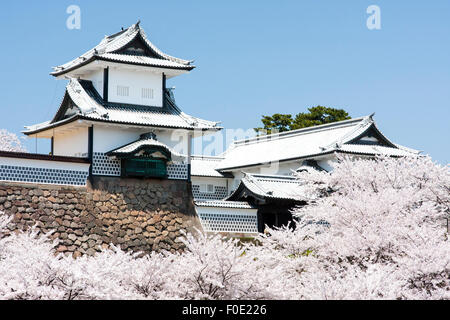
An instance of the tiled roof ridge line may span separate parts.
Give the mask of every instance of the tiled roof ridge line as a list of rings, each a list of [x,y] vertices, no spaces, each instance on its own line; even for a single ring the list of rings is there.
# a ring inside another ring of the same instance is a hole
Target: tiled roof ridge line
[[[359,122],[367,118],[368,116],[357,118],[341,121],[315,126],[288,131],[267,135],[261,136],[257,136],[252,138],[239,140],[234,141],[231,146],[237,147],[241,145],[248,145],[262,142],[273,141],[299,135],[310,134],[325,131],[331,128],[335,127],[340,128],[348,126],[352,126],[353,122]]]

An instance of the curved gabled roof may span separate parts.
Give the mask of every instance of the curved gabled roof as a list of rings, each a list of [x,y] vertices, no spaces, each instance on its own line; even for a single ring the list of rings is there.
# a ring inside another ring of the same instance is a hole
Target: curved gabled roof
[[[227,198],[224,200],[231,201],[240,201],[249,196],[259,200],[272,200],[303,201],[312,200],[307,195],[302,182],[294,176],[264,175],[245,173],[237,189]]]
[[[146,148],[155,148],[160,149],[166,152],[169,156],[169,161],[172,156],[179,157],[184,157],[175,151],[171,148],[164,144],[165,143],[160,142],[153,138],[147,138],[143,137],[143,138],[122,146],[114,149],[106,153],[108,156],[112,156],[121,157],[136,153]]]
[[[28,130],[23,132],[28,135],[33,134],[79,119],[83,119],[104,122],[155,127],[180,129],[217,130],[223,129],[218,126],[218,122],[209,121],[194,117],[186,114],[179,109],[168,92],[164,93],[164,107],[151,107],[108,102],[103,100],[93,86],[91,81],[74,79],[72,78],[66,88],[66,92],[60,107],[51,121],[24,127]]]
[[[164,53],[153,44],[147,37],[144,31],[140,26],[140,21],[124,30],[112,35],[106,37],[96,46],[77,58],[62,65],[52,68],[55,70],[49,74],[55,76],[59,76],[85,65],[95,60],[99,60],[123,63],[149,66],[187,70],[191,70],[195,67],[190,60],[186,60],[174,57]],[[137,40],[144,45],[147,55],[136,55],[120,52],[135,40]]]
[[[403,148],[391,142],[387,137],[382,134],[375,124],[372,115],[369,116],[347,120],[301,129],[258,137],[234,142],[227,151],[220,155],[225,159],[215,167],[220,171],[228,171],[271,163],[297,160],[329,154],[336,152],[369,155],[384,154],[394,156],[404,156],[418,154],[419,151]],[[382,145],[363,145],[359,140],[370,132],[375,134]]]

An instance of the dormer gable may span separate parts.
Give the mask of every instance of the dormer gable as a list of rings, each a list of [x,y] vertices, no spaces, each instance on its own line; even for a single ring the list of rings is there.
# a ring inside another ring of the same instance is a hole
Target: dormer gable
[[[386,147],[397,148],[397,146],[391,142],[378,130],[374,124],[372,124],[369,128],[362,133],[362,134],[348,142],[346,142],[346,144],[369,145],[385,146]]]
[[[80,113],[80,109],[79,108],[74,102],[67,91],[67,89],[64,96],[64,97],[57,112],[51,121],[51,123],[54,123],[62,120],[67,119],[75,115]]]
[[[80,56],[65,64],[55,67],[51,75],[60,78],[77,78],[84,79],[85,75],[105,67],[112,66],[119,68],[140,68],[149,72],[165,73],[168,78],[176,76],[180,74],[188,72],[195,67],[190,60],[185,60],[168,55],[160,50],[150,41],[138,22],[128,28],[110,36],[105,36],[98,45]]]
[[[132,40],[119,50],[113,51],[113,53],[126,55],[143,56],[156,59],[161,59],[161,56],[156,53],[153,49],[149,47],[145,41],[143,39],[140,33],[138,33],[133,40]]]

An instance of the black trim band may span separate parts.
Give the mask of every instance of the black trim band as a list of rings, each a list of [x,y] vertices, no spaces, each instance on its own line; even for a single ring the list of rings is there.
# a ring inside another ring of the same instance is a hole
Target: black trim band
[[[59,156],[44,154],[25,153],[19,152],[0,151],[0,157],[16,158],[23,159],[39,160],[56,161],[64,162],[83,163],[89,163],[89,159],[87,158],[75,157],[63,156]]]

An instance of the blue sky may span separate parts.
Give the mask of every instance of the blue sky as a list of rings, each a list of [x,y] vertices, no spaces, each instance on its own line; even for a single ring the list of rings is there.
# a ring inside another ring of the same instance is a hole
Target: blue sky
[[[0,53],[1,83],[0,98],[0,127],[19,134],[24,125],[46,121],[53,116],[62,98],[66,82],[50,76],[51,67],[75,58],[97,44],[104,35],[114,33],[140,20],[151,41],[168,54],[187,59],[195,59],[196,68],[189,74],[170,80],[169,85],[176,86],[176,100],[185,112],[205,119],[221,121],[225,128],[251,128],[259,126],[261,115],[304,112],[307,107],[321,105],[346,109],[353,118],[376,112],[375,119],[382,132],[397,143],[424,151],[443,164],[450,163],[449,139],[450,97],[450,0],[418,1],[383,1],[379,0],[329,1],[128,1],[19,1],[2,2],[0,13],[0,34],[2,41]],[[71,3],[81,7],[81,30],[68,30],[66,9]],[[381,30],[368,30],[366,8],[373,4],[381,7]],[[38,145],[38,152],[48,152],[48,142]],[[27,141],[28,150],[34,151],[34,141]]]

